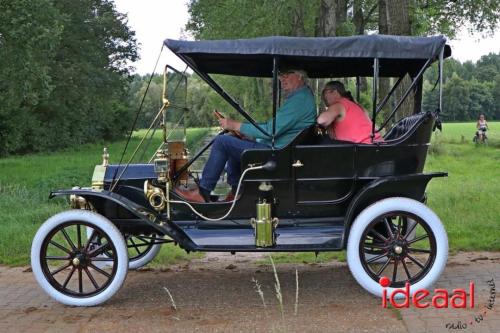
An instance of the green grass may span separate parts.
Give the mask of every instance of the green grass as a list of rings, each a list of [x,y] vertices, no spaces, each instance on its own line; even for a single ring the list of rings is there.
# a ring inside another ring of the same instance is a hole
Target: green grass
[[[497,199],[500,188],[500,122],[490,122],[489,138],[491,143],[487,146],[476,146],[471,142],[475,131],[475,123],[445,123],[442,133],[437,132],[433,138],[432,153],[427,157],[426,171],[447,171],[450,177],[433,179],[427,188],[428,204],[438,215],[444,223],[448,233],[451,251],[466,250],[489,250],[500,251],[500,206]],[[0,210],[2,214],[0,225],[0,264],[13,265],[23,265],[28,263],[31,241],[40,224],[52,215],[69,207],[65,199],[47,200],[50,190],[69,188],[73,186],[89,186],[94,165],[102,163],[101,153],[104,146],[108,147],[112,164],[118,162],[124,146],[124,141],[111,144],[107,143],[80,146],[58,152],[12,157],[0,159]],[[313,253],[274,254],[273,258],[277,263],[290,262],[323,262],[335,259],[341,261],[345,260],[345,252],[319,253],[318,259]],[[179,249],[165,246],[154,265],[162,265],[192,258]],[[190,129],[188,133],[188,146],[192,147],[206,135],[208,129]],[[161,133],[157,133],[145,156],[148,160],[159,144]],[[139,143],[139,134],[135,135],[130,145],[129,152]]]
[[[489,134],[490,142],[488,146],[480,145],[476,146],[471,142],[475,132],[475,123],[460,123],[444,124],[442,133],[435,133],[432,143],[440,148],[432,150],[438,152],[428,155],[425,171],[447,171],[450,177],[433,179],[427,188],[428,204],[442,220],[448,233],[451,250],[487,250],[500,251],[500,206],[498,202],[500,187],[500,122],[491,122]],[[462,135],[467,139],[462,142]]]
[[[447,143],[462,144],[471,143],[476,131],[476,124],[471,122],[467,123],[444,123],[442,132],[436,132],[434,139],[438,138],[440,140]],[[489,129],[487,132],[487,136],[489,140],[489,145],[494,147],[500,148],[500,122],[496,121],[497,122],[488,122]]]
[[[0,210],[2,217],[0,224],[0,264],[13,265],[23,265],[29,262],[30,249],[32,238],[39,227],[48,217],[69,208],[67,200],[63,198],[49,200],[48,196],[51,190],[70,188],[74,186],[90,186],[94,165],[102,163],[102,155],[103,147],[107,147],[110,155],[110,163],[118,163],[126,141],[120,142],[82,145],[58,152],[11,157],[0,159]],[[207,134],[208,130],[203,128],[189,129],[187,143],[189,147],[196,146],[203,137]],[[150,158],[160,143],[161,133],[156,133],[145,156],[146,160]],[[139,131],[133,137],[129,145],[128,154],[124,161],[128,161],[144,131]]]

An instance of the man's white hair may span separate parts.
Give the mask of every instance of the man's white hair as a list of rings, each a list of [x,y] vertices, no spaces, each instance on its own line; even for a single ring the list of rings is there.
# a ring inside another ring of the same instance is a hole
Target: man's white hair
[[[298,74],[302,80],[306,83],[308,79],[308,76],[306,71],[301,69],[290,69],[287,71],[292,72]]]

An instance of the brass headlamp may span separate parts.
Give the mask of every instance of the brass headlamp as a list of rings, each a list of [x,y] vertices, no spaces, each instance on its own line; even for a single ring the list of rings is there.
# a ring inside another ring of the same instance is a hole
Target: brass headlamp
[[[162,151],[158,151],[154,160],[154,170],[158,178],[159,183],[160,182],[167,182],[168,178],[168,176],[169,168],[167,155]]]

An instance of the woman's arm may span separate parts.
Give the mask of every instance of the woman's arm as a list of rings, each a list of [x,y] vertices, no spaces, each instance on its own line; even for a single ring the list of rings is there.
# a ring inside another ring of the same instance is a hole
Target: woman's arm
[[[345,110],[341,103],[337,103],[328,107],[328,109],[324,112],[319,115],[317,119],[317,123],[323,127],[327,127],[331,125],[336,119],[342,116],[345,112]]]

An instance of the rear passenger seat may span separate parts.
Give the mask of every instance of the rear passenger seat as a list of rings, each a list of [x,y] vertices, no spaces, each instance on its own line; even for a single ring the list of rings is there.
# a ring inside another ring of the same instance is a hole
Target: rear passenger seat
[[[384,141],[390,141],[395,140],[403,136],[410,131],[415,127],[426,119],[432,116],[432,112],[420,112],[422,113],[415,114],[404,118],[398,121],[384,136]]]

